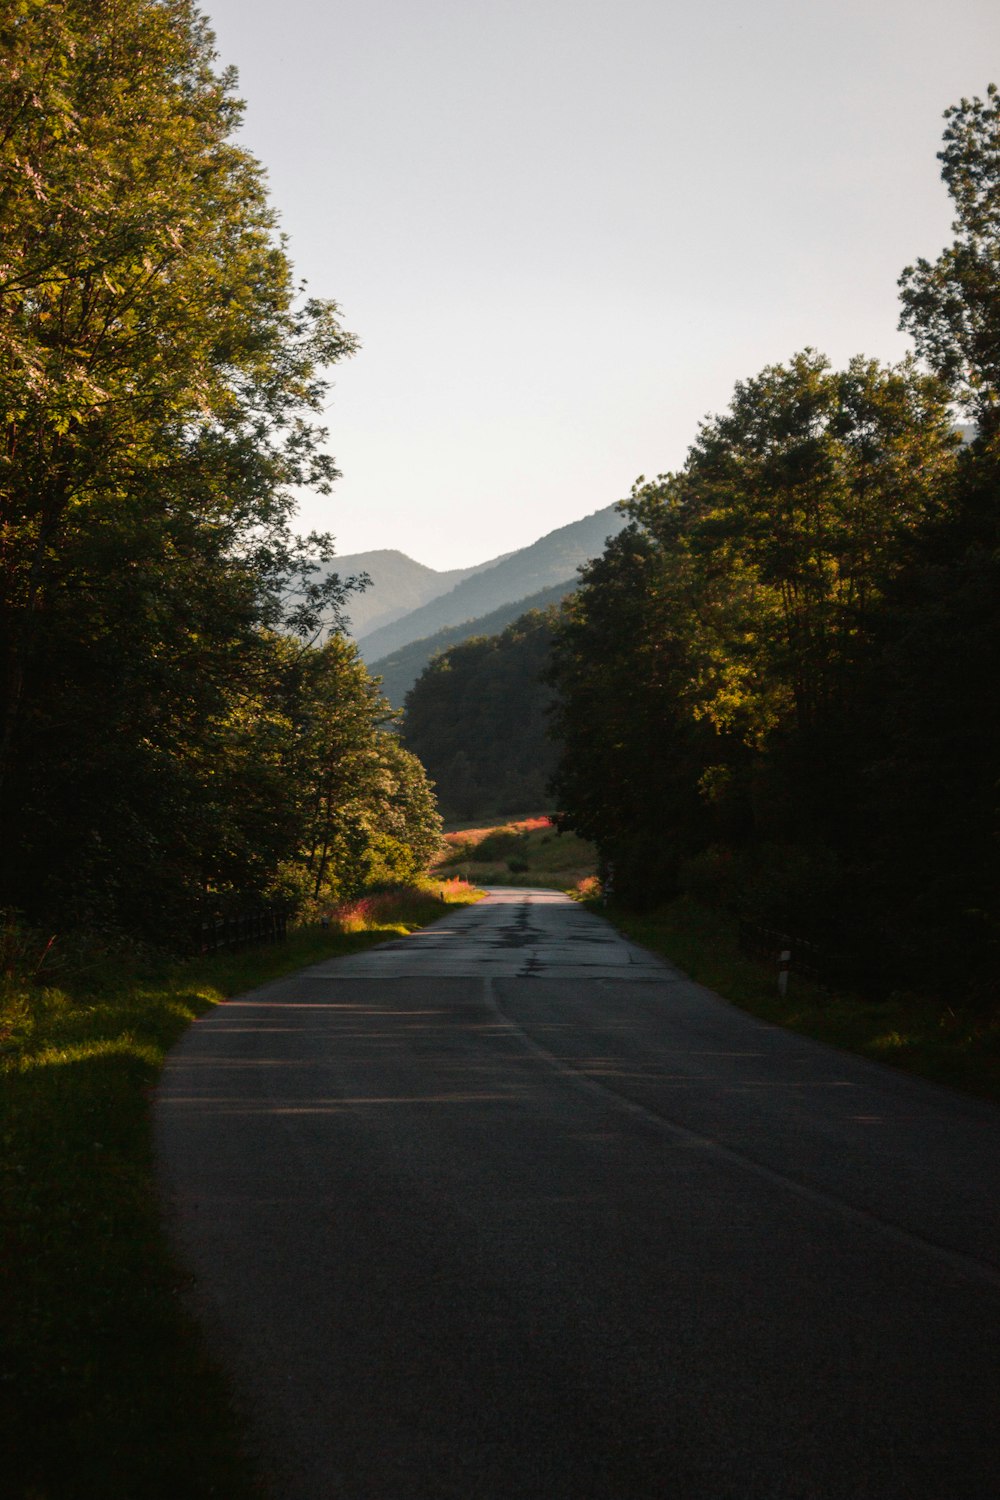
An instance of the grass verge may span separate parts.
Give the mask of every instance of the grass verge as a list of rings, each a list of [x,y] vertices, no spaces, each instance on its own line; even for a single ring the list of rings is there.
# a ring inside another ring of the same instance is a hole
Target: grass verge
[[[964,1011],[924,997],[900,992],[877,1002],[824,989],[792,975],[784,1000],[777,992],[776,973],[739,951],[735,922],[721,913],[684,898],[651,912],[639,913],[620,906],[596,907],[633,941],[670,959],[692,978],[756,1016],[827,1043],[963,1091],[1000,1102],[1000,1016]]]
[[[193,1018],[222,1000],[313,962],[351,952],[425,925],[442,914],[442,887],[368,898],[336,913],[330,927],[300,930],[279,945],[214,956],[128,977],[105,966],[53,985],[24,984],[12,963],[0,993],[0,1443],[4,1494],[14,1500],[178,1500],[211,1496],[242,1500],[261,1494],[232,1413],[226,1388],[179,1296],[186,1281],[165,1242],[155,1185],[150,1100],[165,1054]],[[456,882],[444,899],[465,905],[476,896]]]

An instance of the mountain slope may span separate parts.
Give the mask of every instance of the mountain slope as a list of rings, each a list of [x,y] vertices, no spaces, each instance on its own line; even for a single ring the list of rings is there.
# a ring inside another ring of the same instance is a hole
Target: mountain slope
[[[503,559],[494,558],[473,567],[440,571],[427,567],[397,550],[380,549],[337,557],[327,571],[346,577],[364,572],[370,576],[372,583],[364,592],[349,596],[348,607],[351,634],[356,638],[390,623],[451,589],[473,575],[496,566]]]
[[[583,562],[602,553],[607,538],[622,529],[626,522],[613,505],[563,527],[458,583],[455,587],[388,624],[359,636],[358,645],[366,662],[380,661],[409,643],[430,636],[447,627],[477,620],[497,609],[566,581]]]
[[[497,635],[528,611],[545,609],[559,602],[576,588],[578,580],[574,577],[531,596],[507,604],[479,619],[444,628],[433,635],[407,644],[394,653],[370,664],[371,674],[382,678],[382,690],[394,707],[402,707],[407,693],[432,659],[452,646],[476,637]]]

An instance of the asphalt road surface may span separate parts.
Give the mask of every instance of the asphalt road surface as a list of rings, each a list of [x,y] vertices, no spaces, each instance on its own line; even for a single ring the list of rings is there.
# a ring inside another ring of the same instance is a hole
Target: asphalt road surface
[[[615,934],[607,924],[554,892],[495,890],[484,903],[363,955],[324,963],[232,1001],[193,1025],[169,1060],[157,1101],[158,1146],[167,1213],[197,1286],[197,1305],[233,1381],[277,1500],[939,1500],[1000,1498],[1000,1214],[1000,1112],[754,1021]]]

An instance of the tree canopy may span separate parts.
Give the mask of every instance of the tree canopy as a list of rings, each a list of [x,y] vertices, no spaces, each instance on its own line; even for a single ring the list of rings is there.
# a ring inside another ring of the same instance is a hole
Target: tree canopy
[[[937,156],[957,214],[952,226],[957,238],[933,264],[922,258],[904,271],[900,279],[902,313],[900,326],[913,336],[918,352],[947,384],[985,437],[994,434],[1000,421],[1000,91],[991,83],[985,99],[966,99],[945,111],[944,149]]]
[[[294,699],[313,681],[313,722],[356,715],[375,757],[386,708],[344,645],[315,650],[321,630],[337,623],[351,581],[320,566],[334,557],[331,537],[296,538],[292,530],[296,486],[328,490],[337,473],[320,420],[331,365],[355,349],[334,303],[308,296],[297,283],[257,161],[234,139],[242,115],[233,72],[220,68],[208,24],[189,0],[66,0],[0,8],[0,392],[4,422],[0,459],[0,806],[6,832],[0,879],[0,901],[37,915],[166,929],[185,922],[198,901],[257,898],[280,887],[279,870],[302,853],[301,801],[294,784],[303,752]],[[369,784],[384,802],[386,777],[410,786],[414,774],[390,749]]]
[[[820,944],[856,982],[987,997],[995,994],[1000,915],[996,852],[998,833],[1000,558],[1000,97],[992,85],[985,99],[965,100],[947,112],[942,172],[956,205],[955,242],[934,264],[920,260],[901,276],[902,326],[913,334],[919,359],[888,368],[860,356],[839,372],[811,349],[737,384],[728,410],[704,420],[681,471],[638,483],[623,507],[632,524],[589,568],[556,633],[551,669],[562,750],[554,785],[564,823],[596,841],[621,893],[640,901],[688,891]],[[976,422],[972,442],[960,441],[955,407]]]

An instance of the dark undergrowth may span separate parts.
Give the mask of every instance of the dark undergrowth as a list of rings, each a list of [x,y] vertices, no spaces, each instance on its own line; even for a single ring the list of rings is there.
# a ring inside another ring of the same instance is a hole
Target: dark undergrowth
[[[8,923],[0,1016],[0,1491],[9,1500],[190,1500],[210,1496],[241,1500],[261,1494],[220,1374],[185,1308],[186,1277],[166,1244],[155,1185],[150,1103],[165,1053],[195,1017],[226,998],[309,963],[355,951],[425,924],[441,914],[442,887],[370,898],[336,914],[330,927],[301,930],[279,945],[174,964],[106,952],[62,964]],[[455,882],[446,898],[465,903],[472,894]]]

